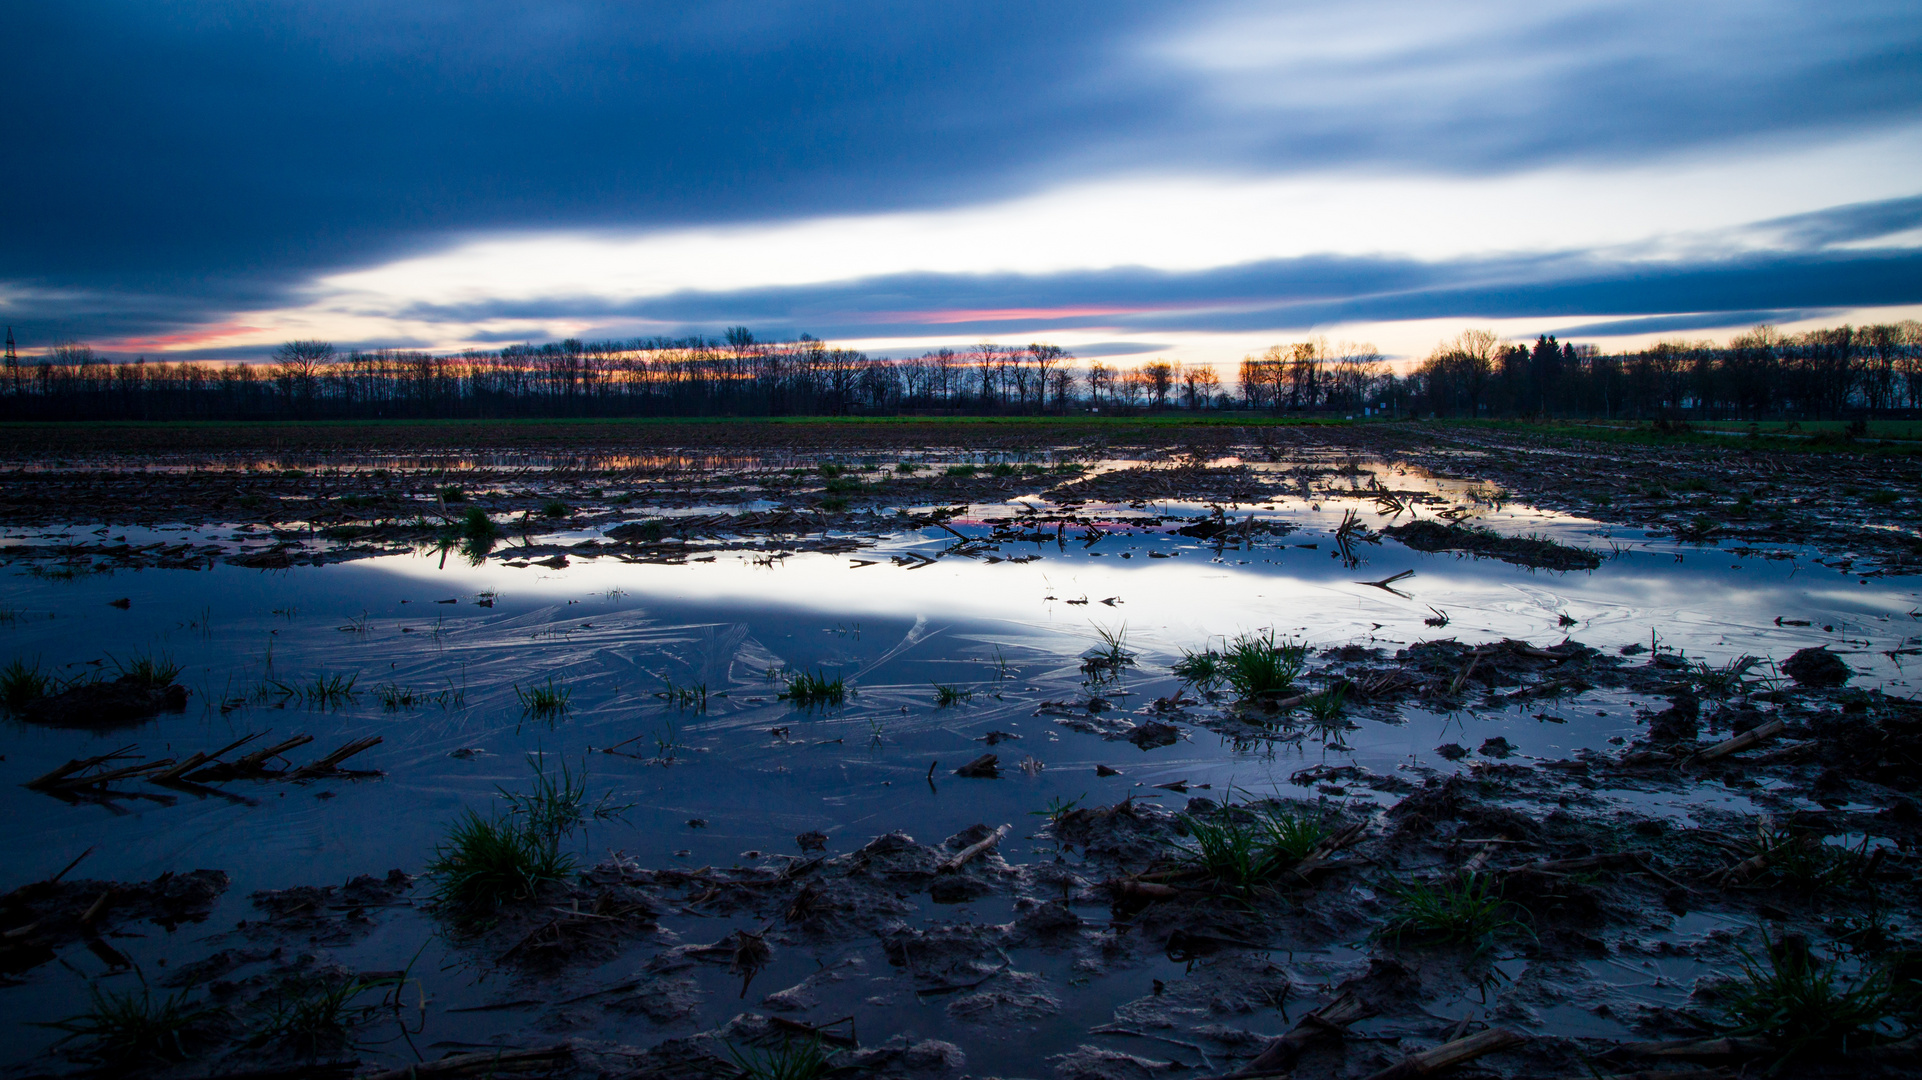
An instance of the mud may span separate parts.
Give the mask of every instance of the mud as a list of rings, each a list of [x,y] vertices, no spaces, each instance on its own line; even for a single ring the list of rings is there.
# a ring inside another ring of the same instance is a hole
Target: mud
[[[1719,638],[1644,614],[1694,604],[1726,623],[1727,578],[1683,577],[1743,556],[1695,537],[1626,555],[1572,539],[1599,524],[1550,521],[1532,538],[1499,462],[1466,480],[1442,450],[1364,458],[1335,433],[1282,428],[1169,435],[1132,461],[1099,441],[861,453],[839,445],[529,472],[525,463],[315,463],[122,477],[75,503],[112,525],[76,530],[54,503],[100,479],[77,468],[5,482],[47,500],[8,503],[19,584],[5,626],[74,684],[18,711],[6,767],[23,784],[62,762],[98,762],[17,797],[64,822],[44,848],[107,840],[138,857],[225,868],[114,882],[47,877],[0,898],[8,1019],[59,1020],[87,1007],[86,989],[178,996],[194,1008],[189,1059],[119,1059],[39,1030],[0,1066],[5,1075],[738,1077],[815,1047],[838,1076],[1227,1077],[1287,1043],[1293,1076],[1421,1075],[1436,1060],[1463,1076],[1912,1075],[1922,1017],[1915,850],[1922,828],[1922,705],[1900,690],[1911,642],[1900,608],[1748,611]],[[428,863],[442,822],[524,784],[527,756],[570,762],[637,820],[583,825],[565,878],[478,921],[436,908]],[[1875,1013],[1847,1037],[1807,1042],[1736,1018],[1749,975],[1775,963],[1871,991]],[[1180,654],[1254,628],[1315,645],[1293,691],[1248,698],[1168,674]],[[93,651],[124,647],[98,619],[165,619],[147,647],[193,651],[195,685],[152,688],[116,721]],[[945,573],[954,605],[1018,581],[1043,615],[968,622],[836,607],[859,588],[904,595]],[[1246,883],[1199,858],[1206,838],[1284,820],[1313,826],[1306,846]],[[259,611],[227,638],[194,605],[133,570],[240,590]],[[782,701],[779,677],[797,670],[846,674],[849,704],[814,710]],[[1410,919],[1417,894],[1467,890],[1481,916],[1467,932]],[[736,615],[715,579],[740,573],[757,612],[821,592],[835,601],[798,617]],[[474,552],[450,532],[478,505],[507,534]],[[1588,611],[1580,581],[1614,583],[1633,619]],[[1842,528],[1807,534],[1833,564],[1865,549]],[[315,672],[361,672],[358,692],[306,694]],[[1837,573],[1784,597],[1863,595]],[[527,687],[570,688],[573,700],[537,716]],[[1317,1026],[1303,1016],[1347,1001],[1365,1015]]]

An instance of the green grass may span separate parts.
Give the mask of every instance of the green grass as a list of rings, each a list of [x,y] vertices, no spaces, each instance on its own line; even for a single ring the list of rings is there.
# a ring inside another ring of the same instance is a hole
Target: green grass
[[[704,712],[708,706],[709,693],[705,683],[684,685],[676,684],[672,680],[663,678],[665,689],[655,694],[680,709],[693,709],[699,712]]]
[[[501,534],[499,528],[482,507],[470,507],[464,514],[460,528],[460,537],[470,543],[496,540]]]
[[[1864,836],[1860,844],[1854,847],[1824,843],[1818,834],[1791,826],[1777,825],[1765,819],[1748,845],[1750,854],[1763,856],[1766,864],[1760,879],[1809,894],[1860,887],[1867,884],[1873,864],[1869,850],[1869,837]]]
[[[166,1061],[181,1062],[191,1059],[196,1032],[218,1016],[218,1009],[188,1001],[186,989],[161,998],[145,987],[122,994],[101,990],[97,984],[89,984],[90,1008],[78,1015],[44,1025],[67,1033],[63,1041],[82,1039],[88,1053],[106,1063],[120,1065],[136,1062]]]
[[[1705,661],[1695,661],[1689,672],[1690,676],[1704,695],[1724,699],[1742,693],[1761,681],[1748,679],[1749,670],[1762,662],[1761,658],[1745,654],[1722,665],[1712,665]]]
[[[1886,972],[1872,968],[1847,976],[1837,961],[1820,962],[1800,938],[1766,942],[1765,956],[1759,959],[1743,951],[1742,973],[1732,989],[1723,992],[1720,1008],[1728,1035],[1766,1038],[1781,1053],[1770,1072],[1777,1071],[1791,1059],[1812,1051],[1847,1051],[1891,1037],[1892,1015],[1899,1005],[1896,987]]]
[[[1073,800],[1063,800],[1059,797],[1052,797],[1047,808],[1028,812],[1034,816],[1041,816],[1047,818],[1051,826],[1058,825],[1065,816],[1079,805],[1086,797],[1086,792]]]
[[[375,686],[374,694],[385,710],[391,713],[416,708],[423,696],[413,690],[392,683]]]
[[[1386,940],[1433,945],[1474,945],[1478,952],[1493,946],[1502,937],[1529,932],[1527,927],[1508,913],[1512,906],[1495,893],[1493,878],[1489,875],[1467,874],[1431,885],[1418,881],[1385,883],[1381,890],[1396,901],[1396,909],[1378,935]]]
[[[962,464],[947,467],[944,475],[957,478],[972,478],[975,474],[978,468],[971,464]]]
[[[459,917],[467,919],[483,918],[505,905],[535,899],[544,886],[563,880],[575,868],[574,858],[559,851],[557,837],[535,830],[525,818],[509,814],[484,818],[470,809],[451,827],[426,868],[433,880],[432,900]]]
[[[1016,475],[1020,471],[1017,466],[1004,462],[995,464],[990,470],[991,474],[996,477],[1010,477]]]
[[[1267,845],[1274,851],[1294,861],[1299,861],[1313,852],[1330,834],[1327,824],[1320,816],[1306,812],[1294,812],[1284,809],[1272,809],[1258,814]]]
[[[291,997],[284,992],[277,996],[256,1028],[254,1043],[279,1043],[303,1056],[313,1057],[337,1053],[349,1045],[348,1035],[353,1025],[370,1017],[379,1007],[378,1003],[356,1005],[356,1000],[368,992],[394,986],[396,979],[365,980],[355,977],[312,985],[303,993]]]
[[[1127,649],[1127,629],[1125,623],[1113,629],[1092,623],[1095,633],[1102,644],[1083,656],[1081,666],[1083,673],[1093,677],[1112,677],[1118,675],[1123,668],[1134,665],[1136,661],[1131,651]]]
[[[565,502],[558,500],[550,500],[543,505],[541,512],[544,517],[552,519],[559,519],[568,517],[572,511]]]
[[[48,695],[56,684],[54,676],[41,670],[39,660],[29,666],[24,660],[16,658],[0,671],[0,705],[9,711],[18,712],[33,702]]]
[[[787,676],[785,689],[778,694],[779,699],[806,706],[842,704],[850,691],[839,674],[831,679],[817,671],[792,673]]]
[[[182,671],[183,666],[173,661],[169,654],[156,655],[147,654],[128,658],[125,662],[114,660],[115,665],[122,678],[150,687],[161,688],[171,685]]]
[[[527,755],[534,774],[532,790],[525,793],[510,792],[496,786],[501,798],[507,802],[510,816],[518,817],[531,832],[557,839],[590,821],[617,817],[633,804],[614,805],[612,790],[607,791],[596,804],[589,806],[586,801],[587,767],[583,758],[581,773],[574,774],[563,758],[558,774],[546,772],[541,754]]]
[[[1278,642],[1270,630],[1265,635],[1245,634],[1238,636],[1222,654],[1221,675],[1238,696],[1245,698],[1281,695],[1292,690],[1305,665],[1307,648],[1304,644]]]
[[[974,694],[973,690],[951,685],[934,684],[934,702],[937,707],[946,708],[970,701]]]
[[[1319,694],[1309,696],[1304,703],[1311,719],[1316,725],[1327,726],[1333,725],[1343,719],[1347,686],[1345,682],[1332,685]]]
[[[1209,817],[1182,814],[1180,821],[1193,843],[1183,846],[1182,861],[1226,889],[1240,893],[1273,881],[1311,852],[1329,833],[1319,818],[1282,809],[1251,807],[1225,809]]]
[[[316,676],[312,682],[293,688],[310,707],[323,708],[338,708],[353,701],[358,693],[355,688],[359,673],[348,675],[337,674]]]
[[[449,485],[438,489],[437,494],[442,501],[448,503],[461,503],[466,501],[467,495],[461,487]]]
[[[1207,688],[1222,680],[1224,676],[1224,657],[1218,652],[1211,649],[1197,651],[1184,650],[1183,658],[1171,666],[1172,673],[1185,682],[1198,687]]]
[[[516,682],[514,689],[524,715],[538,719],[558,719],[571,710],[571,688],[558,684],[553,676],[549,676],[544,684],[532,684],[524,689]]]
[[[832,1072],[831,1059],[839,1052],[824,1049],[821,1040],[817,1037],[809,1039],[786,1039],[778,1046],[764,1051],[742,1050],[727,1043],[730,1055],[746,1080],[818,1080]]]

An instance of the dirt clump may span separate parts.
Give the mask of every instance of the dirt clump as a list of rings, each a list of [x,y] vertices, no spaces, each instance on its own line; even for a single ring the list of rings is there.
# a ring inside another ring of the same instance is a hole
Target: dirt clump
[[[1781,665],[1781,670],[1798,684],[1809,687],[1837,687],[1847,682],[1854,674],[1844,661],[1825,646],[1800,649]]]
[[[1426,520],[1419,520],[1383,529],[1384,534],[1417,551],[1432,552],[1455,551],[1533,568],[1567,571],[1596,569],[1601,565],[1602,557],[1592,552],[1539,537],[1509,537],[1486,529]]]
[[[117,928],[144,921],[171,931],[183,924],[205,921],[231,881],[223,871],[202,869],[180,874],[169,872],[147,882],[126,883],[85,879],[27,883],[0,897],[0,926],[8,931],[0,941],[0,972],[18,974],[53,960],[60,948],[84,939],[112,956],[117,952],[101,938]]]
[[[163,712],[181,713],[186,707],[189,690],[176,684],[157,685],[148,680],[127,675],[110,682],[87,682],[32,701],[20,713],[27,722],[49,727],[107,730],[138,725]]]

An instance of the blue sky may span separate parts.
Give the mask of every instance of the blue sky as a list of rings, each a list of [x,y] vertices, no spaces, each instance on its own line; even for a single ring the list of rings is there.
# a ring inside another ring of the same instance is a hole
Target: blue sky
[[[891,354],[978,340],[1054,340],[1084,355],[1166,355],[1214,362],[1307,334],[1368,341],[1409,356],[1468,325],[1632,344],[1660,335],[1717,336],[1761,320],[1794,326],[1915,317],[1922,311],[1922,27],[1912,3],[1154,3],[465,3],[4,2],[9,57],[0,74],[7,168],[0,170],[0,314],[29,348],[81,340],[121,355],[259,357],[290,336],[440,350],[524,340],[711,332],[742,322],[769,336],[805,332]]]

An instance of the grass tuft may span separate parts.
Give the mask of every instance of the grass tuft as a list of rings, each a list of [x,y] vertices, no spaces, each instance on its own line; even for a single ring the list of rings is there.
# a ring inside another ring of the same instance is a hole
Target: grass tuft
[[[534,899],[545,885],[563,880],[574,868],[574,858],[559,851],[557,837],[537,831],[530,823],[511,814],[484,818],[470,809],[451,827],[426,869],[435,880],[433,900],[461,917],[471,919],[484,917],[508,904]]]
[[[1271,630],[1264,635],[1242,634],[1233,641],[1222,656],[1222,676],[1239,697],[1248,698],[1282,694],[1292,690],[1305,665],[1307,645],[1288,642],[1277,642]]]
[[[1171,666],[1172,673],[1185,682],[1198,687],[1207,688],[1222,680],[1224,676],[1224,657],[1213,649],[1205,649],[1198,652],[1185,650],[1183,658]]]
[[[842,677],[838,674],[830,680],[823,673],[817,672],[792,673],[787,677],[786,689],[778,694],[779,699],[806,706],[821,705],[841,705],[849,692]]]
[[[786,1039],[780,1046],[763,1051],[739,1050],[729,1043],[728,1050],[746,1080],[820,1080],[832,1071],[831,1060],[838,1051],[825,1050],[820,1038]]]
[[[115,661],[115,665],[122,678],[150,687],[161,688],[171,685],[182,671],[183,666],[173,661],[169,654],[158,655],[148,654],[130,658],[127,662]]]
[[[1475,945],[1477,953],[1488,948],[1503,936],[1529,932],[1527,927],[1507,913],[1512,906],[1495,893],[1492,876],[1469,874],[1431,885],[1418,881],[1386,883],[1383,890],[1397,902],[1396,911],[1379,934],[1383,938],[1400,942],[1411,939],[1418,944],[1445,945]]]
[[[945,708],[954,706],[971,700],[974,694],[973,690],[951,685],[934,684],[934,700],[937,707]]]
[[[30,666],[24,660],[16,658],[0,671],[0,702],[8,711],[17,712],[48,694],[55,684],[55,678],[50,674],[42,671],[38,659]]]
[[[544,517],[552,519],[559,519],[568,517],[572,512],[565,502],[558,500],[550,500],[543,505],[541,512]]]
[[[1318,694],[1310,696],[1303,702],[1312,722],[1319,726],[1332,726],[1340,722],[1344,712],[1346,692],[1348,688],[1346,682],[1338,682]]]
[[[1126,648],[1127,628],[1125,622],[1117,628],[1112,629],[1096,624],[1091,624],[1102,644],[1083,655],[1081,667],[1084,674],[1092,678],[1115,677],[1125,668],[1134,665],[1136,661],[1132,653]]]
[[[1080,804],[1087,797],[1085,792],[1080,796],[1071,800],[1064,800],[1057,796],[1051,798],[1048,807],[1042,810],[1029,811],[1030,815],[1045,817],[1051,826],[1059,826],[1063,818]]]
[[[386,712],[395,712],[414,709],[419,704],[423,696],[412,689],[403,687],[393,683],[387,683],[376,686],[374,693]]]
[[[1759,960],[1743,950],[1743,972],[1720,1006],[1729,1035],[1767,1038],[1782,1054],[1770,1071],[1777,1071],[1791,1059],[1814,1050],[1846,1051],[1891,1037],[1892,1014],[1898,1006],[1896,986],[1885,970],[1870,969],[1846,977],[1836,959],[1823,963],[1812,954],[1805,939],[1789,935],[1778,941],[1765,941],[1765,956]]]
[[[508,804],[510,817],[518,817],[529,832],[556,839],[589,821],[617,817],[633,804],[614,805],[612,790],[607,791],[595,805],[589,807],[586,802],[587,770],[585,759],[580,775],[574,774],[563,759],[558,774],[547,774],[541,754],[529,754],[528,759],[534,773],[533,790],[526,793],[515,793],[496,787],[500,795]]]
[[[367,992],[396,985],[395,978],[366,980],[356,977],[313,986],[298,996],[278,995],[255,1032],[255,1042],[276,1042],[302,1055],[311,1057],[337,1053],[348,1046],[348,1032],[354,1024],[370,1017],[378,1007],[378,1003],[357,1005],[356,1000]]]
[[[1275,880],[1317,847],[1329,832],[1320,818],[1279,808],[1249,807],[1229,807],[1209,817],[1183,815],[1180,820],[1194,844],[1184,848],[1184,862],[1228,890],[1243,892]]]
[[[82,1039],[89,1053],[107,1063],[121,1064],[139,1061],[187,1061],[191,1056],[197,1030],[219,1015],[218,1010],[203,1004],[189,1003],[186,990],[160,998],[143,985],[138,992],[119,994],[89,985],[90,1008],[84,1013],[44,1025],[67,1033],[65,1040]]]
[[[705,683],[681,685],[663,676],[664,691],[657,691],[655,696],[662,698],[679,709],[692,709],[703,713],[708,707],[709,692]],[[715,696],[726,696],[724,693]]]
[[[571,710],[571,689],[558,683],[550,675],[544,684],[534,684],[524,689],[516,682],[514,689],[525,716],[541,719],[557,719]]]
[[[357,672],[351,675],[319,675],[309,684],[272,683],[284,698],[300,697],[311,708],[336,708],[353,702],[358,693],[354,688],[359,676]]]

